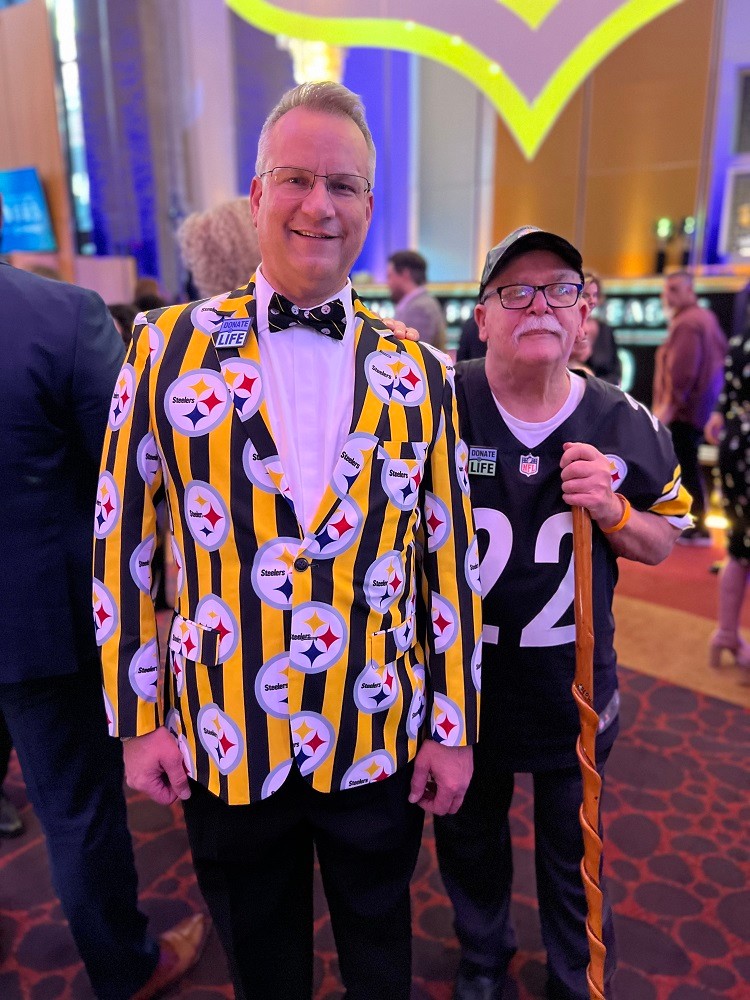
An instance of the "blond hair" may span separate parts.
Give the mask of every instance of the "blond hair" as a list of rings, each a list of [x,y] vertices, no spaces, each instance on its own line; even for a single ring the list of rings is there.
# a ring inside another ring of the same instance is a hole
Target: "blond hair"
[[[176,235],[183,261],[201,297],[216,295],[246,284],[260,261],[261,256],[256,233],[251,221],[250,205],[248,197],[240,197],[222,203],[207,211],[193,213],[184,220]]]

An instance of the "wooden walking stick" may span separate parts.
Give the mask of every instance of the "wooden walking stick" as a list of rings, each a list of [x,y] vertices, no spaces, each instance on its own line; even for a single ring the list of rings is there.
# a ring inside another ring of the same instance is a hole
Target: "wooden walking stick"
[[[576,633],[576,656],[573,694],[578,708],[580,727],[576,748],[583,781],[583,793],[579,816],[584,842],[584,855],[581,862],[581,872],[588,908],[586,926],[590,958],[587,972],[590,1000],[606,1000],[604,992],[604,965],[606,950],[602,936],[602,893],[600,887],[600,872],[602,842],[599,831],[601,780],[595,766],[595,742],[599,715],[594,711],[593,670],[594,638],[592,595],[592,527],[588,510],[576,505],[572,509],[573,523],[574,578],[575,583],[574,602]]]

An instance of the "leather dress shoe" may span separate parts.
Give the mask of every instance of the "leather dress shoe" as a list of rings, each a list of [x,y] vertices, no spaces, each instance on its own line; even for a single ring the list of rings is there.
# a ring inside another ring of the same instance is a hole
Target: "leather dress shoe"
[[[159,996],[177,982],[198,960],[205,944],[210,926],[209,918],[203,912],[196,912],[159,936],[159,958],[156,968],[145,984],[133,995],[132,1000],[151,1000]]]
[[[470,967],[462,962],[459,968],[455,984],[454,1000],[501,1000],[507,978],[505,972],[477,967]]]

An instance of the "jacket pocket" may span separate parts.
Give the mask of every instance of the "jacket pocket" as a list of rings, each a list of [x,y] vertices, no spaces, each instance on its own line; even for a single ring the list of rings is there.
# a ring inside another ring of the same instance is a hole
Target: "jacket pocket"
[[[201,663],[208,667],[217,666],[221,661],[219,649],[221,634],[218,630],[211,629],[175,613],[171,625],[169,637],[169,647],[172,652],[181,655],[189,660]]]
[[[414,615],[410,615],[401,622],[389,629],[370,634],[369,639],[368,659],[381,667],[393,662],[411,648],[415,641],[414,631],[415,627]]]

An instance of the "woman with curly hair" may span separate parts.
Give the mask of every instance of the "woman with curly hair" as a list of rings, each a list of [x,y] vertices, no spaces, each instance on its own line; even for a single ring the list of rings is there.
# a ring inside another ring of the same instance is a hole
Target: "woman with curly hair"
[[[199,295],[206,297],[229,291],[246,284],[260,261],[257,236],[251,217],[248,197],[239,197],[220,204],[206,211],[193,213],[185,219],[176,234],[182,257]]]

